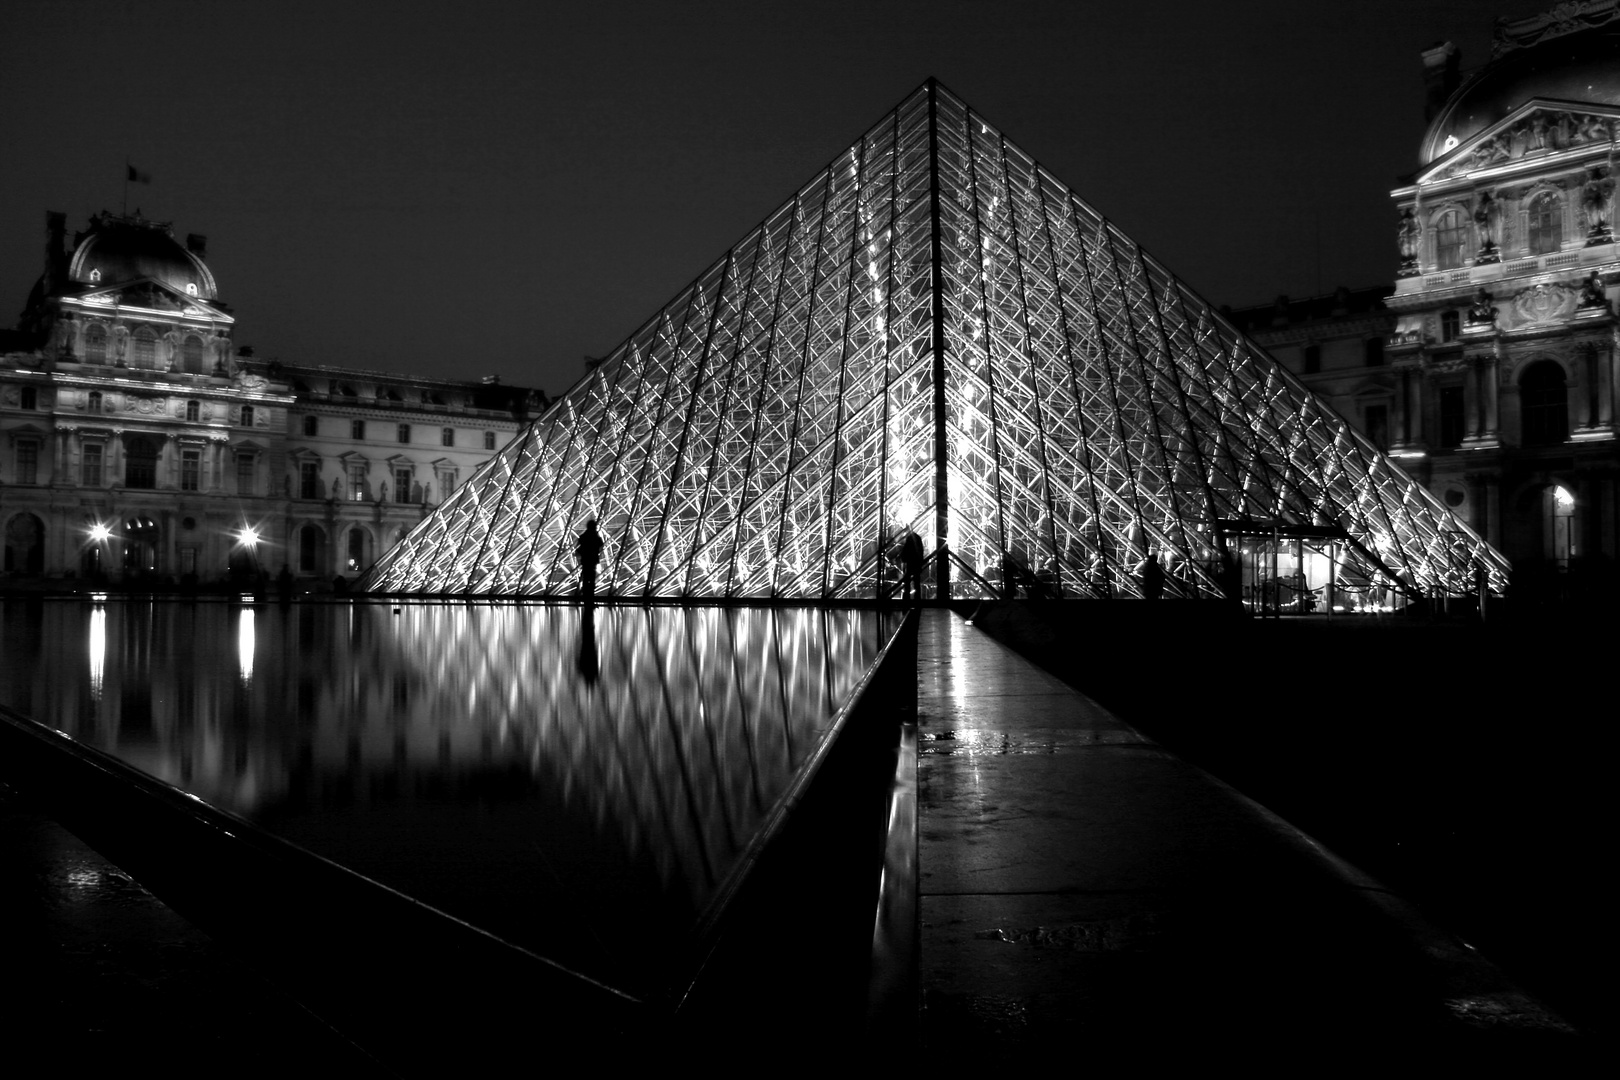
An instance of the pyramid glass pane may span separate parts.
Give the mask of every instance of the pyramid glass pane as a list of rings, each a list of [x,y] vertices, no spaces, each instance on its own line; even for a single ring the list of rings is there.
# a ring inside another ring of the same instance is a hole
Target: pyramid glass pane
[[[565,596],[577,587],[576,537],[593,518],[604,539],[597,593],[614,597],[850,599],[892,595],[899,589],[898,542],[910,530],[923,540],[928,595],[1140,596],[1136,568],[1150,551],[1170,561],[1172,595],[1220,596],[1219,551],[1246,536],[1312,537],[1345,581],[1385,581],[1410,591],[1453,594],[1506,586],[1506,560],[1155,260],[951,93],[932,81],[918,89],[642,326],[376,564],[363,586],[385,592]]]

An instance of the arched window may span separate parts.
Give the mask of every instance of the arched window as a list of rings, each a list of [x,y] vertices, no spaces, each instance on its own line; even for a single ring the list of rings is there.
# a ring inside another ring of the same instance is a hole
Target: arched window
[[[149,328],[142,327],[135,332],[132,339],[132,367],[139,369],[153,369],[156,365],[157,335]]]
[[[345,563],[345,569],[352,572],[356,572],[365,569],[369,561],[369,535],[361,528],[352,528],[349,532],[347,538],[347,557]]]
[[[1562,245],[1561,226],[1561,206],[1557,196],[1549,192],[1539,196],[1532,202],[1528,214],[1528,248],[1530,254],[1536,255],[1560,251]]]
[[[200,338],[195,335],[188,335],[184,340],[181,347],[182,361],[182,368],[184,372],[195,374],[201,374],[203,370],[203,344]]]
[[[1439,271],[1463,267],[1465,258],[1466,228],[1462,213],[1453,208],[1443,213],[1436,222],[1435,234],[1436,238],[1435,261],[1436,267]]]
[[[1556,361],[1543,360],[1532,364],[1525,370],[1520,379],[1521,429],[1523,446],[1545,446],[1562,444],[1568,437],[1568,393],[1563,369]]]
[[[11,518],[6,524],[5,531],[4,570],[13,573],[42,573],[44,569],[45,537],[45,526],[41,519],[30,513],[20,513]]]
[[[84,353],[86,362],[96,364],[105,364],[107,359],[107,332],[105,326],[98,324],[92,324],[86,329]]]

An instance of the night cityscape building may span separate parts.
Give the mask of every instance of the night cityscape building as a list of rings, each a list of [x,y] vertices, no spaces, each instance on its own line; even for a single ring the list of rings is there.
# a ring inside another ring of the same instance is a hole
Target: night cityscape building
[[[1464,75],[1456,47],[1447,42],[1423,52],[1429,98],[1418,171],[1391,192],[1398,220],[1399,276],[1394,286],[1232,311],[1231,318],[1514,563],[1516,585],[1536,596],[1593,595],[1614,586],[1612,566],[1620,544],[1620,444],[1616,441],[1615,303],[1620,294],[1620,253],[1614,230],[1615,158],[1620,126],[1620,3],[1598,0],[1523,19],[1498,21],[1490,62]]]
[[[181,244],[168,225],[133,215],[98,214],[68,244],[64,214],[48,213],[44,270],[18,325],[0,348],[0,522],[7,575],[207,582],[281,571],[324,580],[354,577],[473,472],[545,402],[542,393],[524,388],[262,359],[232,343],[236,322],[206,262],[206,239],[193,233]]]
[[[1465,595],[1506,585],[1507,564],[1481,539],[1156,261],[951,93],[930,79],[633,334],[377,564],[362,585],[397,592],[561,595],[573,591],[575,537],[593,520],[605,539],[597,590],[615,596],[863,598],[898,593],[900,552],[914,535],[923,541],[929,596],[1140,597],[1142,567],[1160,561],[1169,597],[1243,596],[1262,605],[1386,604],[1414,594]]]

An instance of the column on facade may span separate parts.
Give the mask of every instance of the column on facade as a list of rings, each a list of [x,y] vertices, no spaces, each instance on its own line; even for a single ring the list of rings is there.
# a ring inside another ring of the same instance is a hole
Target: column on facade
[[[1499,358],[1494,351],[1481,358],[1479,377],[1480,381],[1482,420],[1480,431],[1481,437],[1495,440],[1499,437],[1500,425],[1498,396]]]
[[[1479,387],[1482,358],[1476,355],[1466,357],[1463,382],[1464,404],[1464,441],[1472,441],[1478,439],[1483,433],[1483,395]]]
[[[1424,440],[1424,399],[1423,390],[1426,374],[1422,369],[1411,369],[1406,373],[1409,399],[1407,408],[1408,428],[1406,441],[1410,444],[1418,444]]]
[[[54,433],[56,437],[54,441],[52,469],[50,480],[51,484],[60,484],[68,481],[70,476],[69,469],[69,462],[71,458],[70,445],[71,432],[66,429],[59,429]]]
[[[1407,445],[1410,441],[1410,387],[1411,369],[1403,369],[1398,372],[1396,390],[1393,403],[1394,414],[1392,443],[1397,446]]]
[[[1593,418],[1594,427],[1606,428],[1612,427],[1614,420],[1614,391],[1613,348],[1600,346],[1594,348],[1592,357],[1593,379],[1595,390],[1595,414]]]

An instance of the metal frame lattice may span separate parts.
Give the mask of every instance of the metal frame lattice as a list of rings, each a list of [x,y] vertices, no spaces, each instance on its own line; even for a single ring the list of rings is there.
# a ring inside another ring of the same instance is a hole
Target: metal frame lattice
[[[904,101],[649,320],[378,562],[363,587],[405,593],[565,596],[574,589],[574,538],[593,517],[604,539],[598,594],[629,598],[851,598],[891,595],[897,587],[896,544],[908,529],[923,538],[934,596],[994,595],[1018,588],[1063,597],[1139,596],[1135,567],[1152,550],[1173,560],[1172,593],[1215,597],[1222,521],[1333,529],[1342,569],[1430,594],[1505,588],[1508,562],[1142,249],[948,91],[931,80]]]

